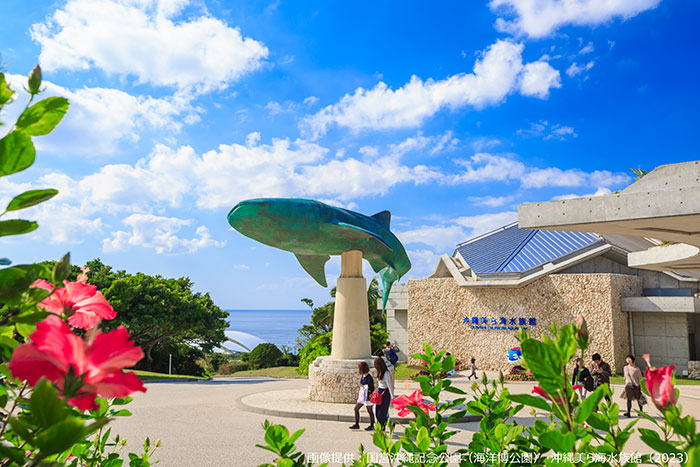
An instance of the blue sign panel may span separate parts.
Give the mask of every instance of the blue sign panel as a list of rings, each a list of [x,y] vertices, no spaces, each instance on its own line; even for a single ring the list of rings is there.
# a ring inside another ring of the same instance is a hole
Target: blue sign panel
[[[469,326],[472,329],[503,330],[514,330],[525,329],[537,325],[537,319],[533,317],[517,317],[513,318],[499,317],[474,316],[470,317],[464,317],[462,323]]]

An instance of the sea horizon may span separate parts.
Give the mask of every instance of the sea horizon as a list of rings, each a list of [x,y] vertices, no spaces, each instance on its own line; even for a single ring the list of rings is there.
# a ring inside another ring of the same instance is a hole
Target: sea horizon
[[[295,347],[299,328],[310,323],[311,309],[230,309],[225,311],[229,314],[227,330],[243,332],[269,343],[274,344],[279,347],[283,345]]]

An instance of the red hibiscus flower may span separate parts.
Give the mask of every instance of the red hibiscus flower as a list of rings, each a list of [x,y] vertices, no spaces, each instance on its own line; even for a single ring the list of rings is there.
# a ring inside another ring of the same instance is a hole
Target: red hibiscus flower
[[[111,320],[116,316],[116,312],[94,285],[78,282],[72,282],[64,281],[64,288],[57,288],[54,293],[38,304],[47,311],[60,315],[66,315],[70,325],[76,328],[89,329],[99,323],[101,319]],[[53,290],[54,286],[45,280],[39,279],[30,286],[47,290]]]
[[[576,390],[580,389],[584,387],[582,384],[575,384],[577,385],[572,385],[572,389]]]
[[[648,392],[651,396],[654,403],[661,411],[672,404],[675,405],[677,401],[676,396],[675,389],[672,382],[672,376],[675,369],[675,365],[667,366],[657,369],[654,367],[648,367],[645,373],[645,385]]]
[[[434,403],[426,404],[424,402],[422,390],[416,390],[410,395],[401,395],[392,400],[391,402],[398,411],[398,416],[404,417],[413,413],[406,407],[413,405],[421,408],[429,416],[428,410],[436,410]]]
[[[546,400],[555,402],[556,403],[561,405],[562,401],[560,397],[556,397],[552,398],[545,390],[538,386],[535,386],[532,391],[532,393],[539,395],[546,399]]]
[[[86,343],[83,339],[75,335],[62,319],[57,316],[49,316],[43,321],[37,324],[36,330],[29,336],[31,342],[18,346],[14,351],[8,367],[13,377],[27,381],[32,387],[43,377],[57,385],[67,402],[82,410],[98,407],[95,401],[97,395],[108,398],[125,397],[136,391],[146,391],[140,379],[132,372],[122,372],[124,368],[130,367],[143,358],[143,353],[140,347],[135,347],[126,329],[122,326],[115,330],[97,335],[91,344]]]

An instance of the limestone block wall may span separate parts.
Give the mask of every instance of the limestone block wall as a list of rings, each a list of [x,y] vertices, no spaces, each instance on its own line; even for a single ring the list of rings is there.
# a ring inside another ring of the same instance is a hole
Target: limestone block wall
[[[474,356],[478,369],[509,371],[512,365],[507,361],[507,349],[519,345],[515,337],[518,331],[473,329],[462,322],[465,317],[537,318],[537,325],[528,328],[532,335],[548,334],[551,324],[561,325],[571,322],[581,313],[586,317],[590,333],[590,345],[584,357],[588,367],[592,353],[598,352],[610,363],[614,372],[621,372],[624,365],[624,357],[629,351],[629,333],[626,313],[620,311],[620,296],[634,296],[642,294],[642,282],[639,277],[615,274],[559,274],[546,276],[521,288],[483,288],[459,287],[452,278],[410,280],[408,284],[409,296],[408,319],[408,355],[422,350],[422,343],[428,343],[436,349],[446,349],[458,359],[467,362]]]
[[[688,377],[691,378],[696,379],[700,379],[700,361],[696,361],[690,360],[692,361],[688,361]]]

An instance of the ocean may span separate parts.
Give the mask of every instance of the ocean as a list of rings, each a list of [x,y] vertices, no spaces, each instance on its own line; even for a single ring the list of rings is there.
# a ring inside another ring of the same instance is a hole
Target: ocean
[[[226,310],[229,314],[229,325],[228,330],[236,332],[237,339],[249,347],[253,347],[261,341],[275,344],[279,347],[283,345],[294,347],[296,343],[297,331],[303,325],[310,324],[311,310]]]

